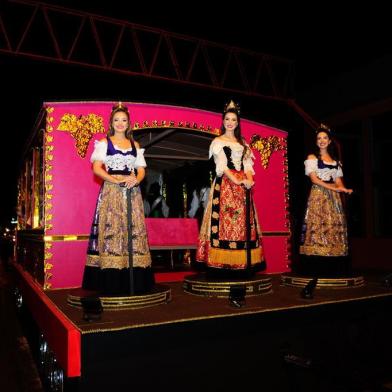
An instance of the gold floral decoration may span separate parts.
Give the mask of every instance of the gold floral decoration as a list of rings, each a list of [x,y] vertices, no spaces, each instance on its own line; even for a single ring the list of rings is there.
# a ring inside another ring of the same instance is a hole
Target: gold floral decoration
[[[68,113],[63,115],[61,119],[60,124],[57,129],[61,131],[65,131],[70,132],[71,136],[76,140],[76,147],[78,155],[83,159],[86,155],[88,146],[93,134],[100,133],[105,133],[105,129],[103,125],[103,118],[94,114],[82,115],[78,116]]]
[[[52,192],[53,190],[53,182],[52,184],[53,176],[51,173],[53,166],[49,162],[53,161],[54,157],[53,153],[54,149],[53,143],[54,139],[54,136],[50,134],[53,130],[52,124],[55,118],[51,115],[54,111],[54,107],[47,107],[46,109],[47,113],[46,122],[45,152],[44,160],[45,160],[44,188],[45,190],[45,229],[48,230],[54,226],[49,222],[53,219],[53,215],[48,213],[49,208],[47,208],[47,200],[51,200],[53,196]],[[53,205],[49,202],[50,206]]]
[[[213,233],[217,233],[218,231],[218,227],[215,225],[211,227],[212,234]]]
[[[284,150],[285,146],[283,138],[280,138],[276,136],[269,136],[264,138],[256,134],[251,137],[250,147],[256,149],[260,154],[261,159],[261,163],[264,168],[268,168],[269,163],[272,153],[277,151]]]
[[[48,272],[46,273],[45,274],[45,282],[43,286],[43,291],[48,290],[52,288],[52,283],[46,281],[52,278],[52,273]]]
[[[236,242],[231,242],[230,241],[229,246],[231,249],[236,249],[237,247],[237,246]]]
[[[212,214],[212,218],[214,219],[218,219],[219,218],[219,214],[218,213],[214,211]]]
[[[195,122],[185,121],[179,121],[169,120],[171,121],[163,120],[153,120],[149,121],[145,120],[143,121],[135,121],[133,124],[132,130],[135,131],[148,128],[182,128],[192,130],[196,130],[218,135],[222,132],[217,128],[212,128],[211,126],[207,126],[201,123],[199,124]]]
[[[219,245],[219,240],[215,239],[213,239],[213,246],[218,247]]]
[[[53,256],[53,254],[52,253],[47,251],[48,248],[45,246],[46,250],[45,249],[44,260],[44,284],[43,286],[44,290],[50,289],[52,285],[49,281],[52,277],[53,275],[50,271],[52,270],[53,266],[53,264],[48,262],[48,260],[51,260]]]

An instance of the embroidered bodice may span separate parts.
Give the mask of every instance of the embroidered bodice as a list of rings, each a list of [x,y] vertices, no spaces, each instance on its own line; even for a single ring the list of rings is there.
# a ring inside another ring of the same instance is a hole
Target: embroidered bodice
[[[308,159],[304,161],[305,167],[305,174],[309,176],[311,172],[315,172],[318,178],[323,181],[329,182],[333,181],[334,183],[337,177],[343,177],[342,169],[340,164],[336,162],[332,163],[326,163],[320,159]]]
[[[103,161],[109,174],[128,174],[135,171],[138,167],[147,167],[144,157],[144,149],[137,149],[133,142],[131,147],[127,149],[122,149],[113,144],[109,137],[105,140],[95,141],[94,150],[91,156],[91,162],[98,161]]]
[[[219,177],[223,175],[225,169],[230,169],[238,171],[244,170],[246,172],[251,172],[254,176],[253,163],[254,158],[253,153],[243,158],[244,147],[240,143],[222,140],[216,137],[212,142],[210,146],[209,153],[209,158],[213,157],[216,167],[216,173]]]

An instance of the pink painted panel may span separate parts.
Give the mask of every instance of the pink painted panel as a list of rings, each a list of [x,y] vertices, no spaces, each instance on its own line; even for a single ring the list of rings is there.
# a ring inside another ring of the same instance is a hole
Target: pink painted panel
[[[53,274],[50,283],[52,283],[52,288],[79,287],[81,284],[86,257],[87,245],[87,241],[66,241],[62,242],[53,242],[51,251],[53,255],[52,263],[53,265],[51,272]]]
[[[264,251],[264,254],[267,266],[266,273],[277,273],[286,272],[290,270],[288,264],[289,262],[287,248],[287,237],[277,236],[279,237],[270,237],[264,236],[262,239],[262,243]]]
[[[146,218],[146,224],[148,235],[149,245],[158,247],[161,246],[193,246],[197,245],[198,239],[198,226],[197,219],[185,218]]]
[[[52,196],[51,203],[53,208],[45,213],[51,215],[50,224],[45,231],[45,235],[89,235],[90,227],[100,183],[92,174],[90,159],[95,140],[99,140],[105,136],[104,132],[92,135],[85,157],[78,155],[75,141],[70,132],[57,130],[64,114],[73,114],[78,117],[93,114],[102,117],[104,129],[108,128],[108,121],[113,102],[69,102],[67,103],[46,103],[45,107],[54,109],[48,116],[48,125],[53,129],[50,133],[51,139],[46,141],[46,147],[51,149],[52,157],[49,184],[53,187],[48,191]],[[254,197],[263,232],[276,232],[280,233],[288,231],[286,214],[285,187],[285,159],[282,151],[274,152],[266,169],[262,167],[259,153],[254,151],[255,158],[256,184],[254,190]],[[140,128],[153,126],[155,121],[159,124],[173,122],[175,127],[195,128],[194,132],[204,132],[207,127],[212,135],[217,134],[221,121],[221,114],[196,109],[173,106],[137,103],[126,103],[130,111],[133,125],[138,122]],[[52,287],[64,287],[80,285],[85,259],[86,241],[74,241],[73,243],[53,243],[53,267]],[[287,271],[287,250],[286,237],[269,237],[264,238],[264,247],[267,258],[269,272]],[[252,135],[257,134],[263,137],[275,135],[286,140],[286,132],[261,124],[242,119],[242,128],[245,138],[249,141]],[[165,226],[165,231],[170,230],[175,238],[175,245],[182,241],[189,243],[195,241],[195,223],[183,221],[182,230],[178,231],[179,236],[175,237],[178,228]],[[165,243],[165,235],[160,234],[161,226],[159,221],[147,224],[151,245]]]

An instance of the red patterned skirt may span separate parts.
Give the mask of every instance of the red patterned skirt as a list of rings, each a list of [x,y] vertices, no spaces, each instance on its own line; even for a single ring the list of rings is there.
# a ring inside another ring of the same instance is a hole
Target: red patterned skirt
[[[204,262],[209,267],[221,269],[242,270],[246,269],[247,263],[246,238],[246,190],[243,186],[234,184],[227,176],[224,175],[215,179],[212,185],[207,206],[204,215],[199,237],[199,241],[196,258],[200,262]],[[261,243],[261,232],[255,207],[251,196],[250,222],[251,230],[250,250],[251,248],[251,267],[264,266],[262,246]],[[239,179],[246,179],[245,172],[232,170],[232,173]]]

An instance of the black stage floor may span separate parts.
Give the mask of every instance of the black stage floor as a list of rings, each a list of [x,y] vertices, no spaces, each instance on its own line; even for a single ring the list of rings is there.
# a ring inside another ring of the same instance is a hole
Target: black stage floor
[[[49,290],[45,293],[63,313],[79,328],[82,334],[100,331],[110,331],[178,323],[183,323],[207,319],[235,317],[237,316],[286,311],[293,311],[306,308],[317,310],[329,305],[333,305],[354,302],[358,303],[372,299],[387,297],[392,297],[392,290],[382,286],[380,277],[366,277],[366,284],[362,287],[342,289],[318,289],[314,291],[314,298],[310,300],[301,298],[300,294],[301,288],[285,287],[280,284],[280,274],[272,275],[273,289],[271,293],[253,297],[247,297],[245,304],[242,308],[233,307],[227,299],[198,296],[186,293],[182,287],[182,282],[164,283],[171,289],[172,299],[169,303],[162,305],[129,310],[108,310],[103,312],[100,321],[87,322],[83,320],[83,314],[81,309],[70,306],[67,302],[68,294],[83,295],[83,291],[79,289],[67,289]]]
[[[300,288],[280,286],[280,275],[273,275],[273,293],[249,298],[241,309],[232,307],[227,299],[207,298],[188,294],[183,291],[181,282],[167,284],[172,289],[172,302],[163,305],[132,310],[104,311],[101,320],[90,322],[83,321],[82,310],[67,305],[67,295],[78,290],[53,290],[45,292],[55,305],[77,326],[82,335],[82,374],[78,386],[78,391],[119,391],[140,388],[144,390],[229,391],[245,390],[282,391],[376,391],[392,379],[392,364],[390,357],[392,342],[390,335],[392,328],[392,289],[382,286],[380,277],[365,276],[366,286],[347,289],[317,289],[312,300],[300,298]]]

